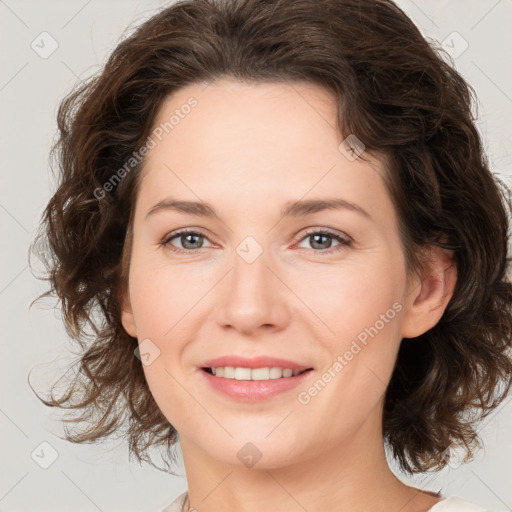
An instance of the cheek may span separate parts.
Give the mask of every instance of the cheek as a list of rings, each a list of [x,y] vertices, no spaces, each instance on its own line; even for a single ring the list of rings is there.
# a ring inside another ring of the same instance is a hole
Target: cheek
[[[298,402],[304,405],[304,417],[327,418],[322,434],[326,438],[337,440],[342,433],[347,436],[356,431],[383,398],[388,383],[391,377],[400,343],[401,315],[403,307],[399,300],[401,287],[397,284],[400,280],[400,273],[358,272],[353,267],[350,271],[331,278],[323,288],[323,293],[316,293],[310,297],[322,321],[317,333],[327,333],[317,338],[325,354],[317,381],[309,388],[299,390]],[[323,324],[329,327],[328,332]]]
[[[324,265],[298,273],[290,269],[283,280],[290,283],[294,293],[302,302],[294,300],[303,311],[309,310],[309,316],[313,315],[323,324],[326,339],[330,338],[337,343],[352,339],[360,332],[378,322],[378,327],[382,327],[378,319],[390,309],[387,319],[395,320],[397,306],[393,309],[393,304],[401,300],[405,283],[405,274],[398,261],[397,264],[389,263],[388,258],[381,257],[380,261],[364,262],[349,262],[334,266]]]
[[[133,270],[130,274],[130,294],[137,327],[140,353],[143,354],[145,348],[150,354],[150,364],[143,364],[142,368],[151,393],[163,414],[175,428],[187,430],[188,421],[187,417],[192,407],[190,397],[183,389],[184,376],[181,370],[183,355],[188,341],[193,335],[187,314],[192,315],[191,307],[198,302],[200,295],[196,297],[200,292],[187,275],[174,268],[164,268],[160,263],[147,259],[143,261],[133,257]]]
[[[143,366],[144,373],[150,392],[163,415],[178,431],[189,431],[194,428],[194,417],[195,421],[203,411],[197,409],[197,404],[186,391],[186,385],[184,388],[182,375],[178,374],[166,359],[166,353],[148,366]]]
[[[404,271],[400,258],[391,255],[392,251],[384,251],[379,254],[372,254],[338,263],[328,261],[324,264],[304,262],[293,265],[285,265],[277,269],[282,281],[288,285],[290,291],[285,290],[282,299],[289,301],[287,305],[299,322],[304,323],[308,318],[324,331],[325,339],[330,339],[335,344],[342,346],[379,321],[380,315],[385,314],[402,295],[404,287]],[[215,286],[225,273],[225,268],[214,262],[197,262],[185,264],[171,264],[160,256],[141,253],[133,256],[130,277],[130,291],[140,339],[147,337],[154,338],[155,343],[160,344],[171,338],[177,340],[188,334],[183,331],[194,318],[194,307],[201,303],[200,309],[205,313],[204,307],[211,299],[217,304],[222,300],[229,300],[229,296],[216,296]]]
[[[142,336],[152,336],[158,339],[166,339],[172,336],[183,321],[187,313],[200,299],[204,293],[203,288],[198,281],[200,275],[192,269],[192,265],[188,269],[182,266],[171,266],[161,259],[146,257],[139,258],[135,256],[132,261],[132,269],[130,273],[130,296],[140,338]]]
[[[374,403],[384,391],[393,369],[401,339],[402,305],[401,301],[405,284],[405,271],[400,258],[390,252],[374,258],[370,264],[360,262],[332,268],[322,274],[318,273],[298,282],[294,290],[302,298],[314,315],[308,314],[318,324],[317,339],[327,355],[323,362],[323,371],[330,371],[326,378],[335,382],[331,389],[335,396],[344,395],[347,407],[353,397],[356,403],[363,394],[368,400],[368,404]]]

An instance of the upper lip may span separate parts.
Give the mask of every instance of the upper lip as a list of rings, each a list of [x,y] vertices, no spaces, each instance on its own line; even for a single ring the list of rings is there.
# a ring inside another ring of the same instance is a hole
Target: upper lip
[[[271,367],[279,367],[283,369],[289,369],[302,371],[311,368],[290,360],[269,356],[261,356],[250,358],[240,356],[230,355],[216,358],[205,361],[201,366],[202,367],[210,368],[225,367],[242,367],[254,369],[254,368]]]

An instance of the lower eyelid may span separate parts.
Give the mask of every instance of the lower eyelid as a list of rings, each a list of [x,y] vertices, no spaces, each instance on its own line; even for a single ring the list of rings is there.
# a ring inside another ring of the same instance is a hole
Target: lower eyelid
[[[350,237],[321,230],[313,231],[305,234],[294,243],[295,246],[308,239],[308,237],[319,234],[330,237],[338,242],[338,245],[324,250],[316,250],[312,248],[303,248],[310,252],[321,254],[329,254],[341,250],[347,246],[351,245],[352,241]],[[187,230],[175,233],[172,233],[164,238],[161,243],[165,247],[170,247],[170,250],[179,253],[188,253],[192,254],[210,247],[202,247],[195,249],[186,249],[175,246],[171,244],[171,241],[185,235],[194,235],[199,236],[203,239],[214,245],[204,233],[193,231],[185,231]]]
[[[326,249],[319,249],[307,248],[299,247],[299,249],[305,249],[308,253],[312,253],[319,256],[333,254],[344,250],[351,245],[351,240],[340,236],[336,235],[329,234],[328,236],[338,242],[338,244],[333,246]],[[308,234],[296,243],[299,244],[304,241],[315,233],[311,234]]]
[[[161,246],[162,245],[166,247],[170,246],[173,248],[170,250],[175,250],[178,252],[191,252],[198,251],[202,249],[208,247],[203,247],[196,249],[186,249],[175,246],[171,244],[171,241],[178,239],[182,236],[191,235],[195,235],[211,243],[206,235],[202,233],[193,231],[181,231],[183,232],[171,233],[170,235],[166,235],[161,242]]]

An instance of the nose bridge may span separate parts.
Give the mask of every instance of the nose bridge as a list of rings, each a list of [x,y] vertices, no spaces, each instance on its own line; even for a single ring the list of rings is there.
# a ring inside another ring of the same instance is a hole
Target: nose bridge
[[[247,297],[261,295],[262,291],[270,288],[269,278],[272,274],[267,267],[273,263],[269,261],[270,253],[254,236],[247,236],[237,245],[233,259],[233,273],[232,277],[235,294],[237,290],[244,291]]]
[[[271,256],[270,251],[258,240],[253,235],[248,235],[241,241],[235,249],[235,253],[233,256],[233,270],[231,280],[232,294],[236,296],[238,300],[244,301],[248,304],[253,301],[260,301],[264,299],[269,300],[273,294],[273,288],[274,284],[270,282],[273,276],[268,267],[272,267]]]
[[[232,260],[232,269],[226,283],[227,288],[221,309],[222,313],[219,321],[245,331],[250,331],[262,325],[280,325],[285,321],[287,308],[284,303],[283,286],[275,276],[271,269],[275,266],[272,260],[272,252],[261,243],[253,236],[248,235],[235,248]]]

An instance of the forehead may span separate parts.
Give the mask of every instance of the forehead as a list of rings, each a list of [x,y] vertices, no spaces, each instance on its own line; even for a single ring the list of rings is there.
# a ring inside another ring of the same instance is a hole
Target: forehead
[[[244,209],[266,206],[272,201],[280,203],[298,198],[340,195],[354,202],[367,201],[370,195],[376,207],[380,199],[386,201],[387,193],[381,177],[383,170],[381,162],[365,153],[366,162],[359,159],[351,160],[338,148],[344,137],[335,130],[338,107],[336,98],[327,90],[318,85],[302,82],[244,83],[226,79],[209,84],[192,84],[177,91],[164,101],[154,121],[152,134],[160,129],[161,137],[147,156],[142,173],[140,192],[148,201],[158,201],[166,191],[173,196],[194,200],[200,199],[219,205],[237,202]]]
[[[304,82],[291,83],[279,82],[246,83],[228,79],[222,79],[210,84],[192,84],[177,91],[163,102],[154,123],[154,130],[164,126],[173,117],[172,129],[164,135],[168,145],[193,147],[197,150],[194,155],[207,154],[211,157],[219,155],[227,157],[222,147],[242,151],[247,155],[246,159],[276,157],[280,155],[290,157],[318,147],[322,138],[328,137],[325,143],[337,141],[333,123],[337,107],[336,101],[329,91],[317,85]],[[186,107],[192,97],[196,104],[193,108]],[[159,154],[158,148],[153,154]]]

